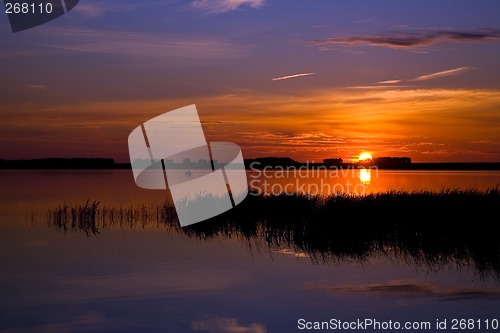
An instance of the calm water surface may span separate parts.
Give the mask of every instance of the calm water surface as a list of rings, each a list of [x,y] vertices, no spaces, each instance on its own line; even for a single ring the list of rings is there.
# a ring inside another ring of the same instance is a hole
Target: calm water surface
[[[301,318],[311,321],[327,321],[333,318],[345,321],[369,318],[381,321],[429,321],[434,325],[437,319],[447,319],[449,329],[453,318],[500,320],[500,281],[495,274],[480,274],[473,265],[449,262],[431,266],[389,252],[376,254],[363,258],[314,258],[292,248],[271,248],[264,239],[222,235],[212,238],[192,237],[161,226],[113,226],[101,229],[99,234],[89,236],[79,232],[62,232],[51,227],[45,219],[46,212],[62,204],[81,204],[88,200],[114,205],[165,200],[164,192],[137,189],[129,171],[45,172],[22,172],[0,171],[1,192],[0,217],[0,332],[236,332],[300,332],[296,322]],[[500,172],[418,172],[372,171],[370,176],[357,174],[335,179],[311,177],[298,183],[321,184],[321,179],[330,184],[360,183],[366,191],[405,190],[436,190],[454,188],[474,188],[480,190],[495,187],[500,183]],[[295,182],[293,177],[283,178],[249,174],[249,180],[256,179],[282,185]]]
[[[473,189],[483,191],[488,189],[497,188],[500,184],[500,171],[408,171],[365,169],[352,169],[348,170],[295,170],[289,171],[257,170],[247,173],[250,187],[267,193],[290,192],[298,192],[318,194],[331,194],[340,193],[362,194],[392,191],[438,191],[458,189]]]

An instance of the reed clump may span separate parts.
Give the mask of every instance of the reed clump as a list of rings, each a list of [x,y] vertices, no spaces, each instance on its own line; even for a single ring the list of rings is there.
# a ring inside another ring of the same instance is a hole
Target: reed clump
[[[122,228],[161,228],[201,239],[219,237],[262,238],[271,249],[291,248],[306,254],[314,260],[338,260],[351,259],[362,260],[376,253],[402,256],[434,268],[445,263],[453,262],[459,265],[473,266],[481,273],[493,274],[500,277],[500,235],[497,231],[500,192],[498,188],[485,191],[465,190],[450,190],[438,192],[408,192],[394,191],[361,195],[340,194],[329,196],[311,196],[306,194],[250,195],[239,205],[227,212],[206,221],[183,228],[179,225],[174,207],[164,203],[135,204],[116,206],[105,206],[96,201],[74,206],[62,205],[50,211],[48,215],[49,224],[59,230],[68,231],[84,231],[87,235],[98,234],[100,230],[116,226]]]

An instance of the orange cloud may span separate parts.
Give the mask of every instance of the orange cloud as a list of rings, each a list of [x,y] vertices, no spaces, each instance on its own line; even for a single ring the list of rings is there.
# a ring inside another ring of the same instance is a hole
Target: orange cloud
[[[471,69],[470,67],[462,67],[458,68],[442,71],[424,75],[418,77],[412,80],[415,81],[420,81],[433,79],[445,76],[456,75]]]

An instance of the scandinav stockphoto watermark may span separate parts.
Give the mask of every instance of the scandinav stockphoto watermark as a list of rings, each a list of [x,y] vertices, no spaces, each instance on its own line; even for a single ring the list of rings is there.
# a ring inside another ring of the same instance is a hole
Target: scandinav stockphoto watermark
[[[250,195],[286,195],[291,196],[299,194],[306,195],[309,199],[313,196],[320,195],[342,195],[349,194],[362,195],[367,194],[371,181],[378,178],[379,170],[377,166],[373,165],[361,165],[345,167],[341,166],[333,165],[328,166],[323,164],[307,161],[298,165],[277,166],[262,165],[262,163],[255,161],[249,164],[249,183]]]

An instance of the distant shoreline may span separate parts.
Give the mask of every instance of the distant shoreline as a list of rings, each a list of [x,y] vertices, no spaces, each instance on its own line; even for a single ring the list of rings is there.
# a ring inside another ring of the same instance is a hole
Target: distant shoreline
[[[277,163],[269,158],[263,158],[261,159],[249,159],[245,160],[245,167],[247,170],[256,169],[283,170],[296,168],[307,169],[340,169],[377,168],[381,170],[438,170],[461,171],[500,171],[500,162],[431,162],[413,163],[403,166],[384,166],[372,164],[360,163],[340,163],[331,165],[327,165],[323,163],[303,163],[297,162],[291,159],[286,159],[286,163]],[[117,163],[113,159],[103,158],[46,158],[42,159],[20,160],[0,160],[0,170],[127,170],[131,169],[131,163]],[[179,164],[173,169],[197,169],[197,163],[191,163],[188,165]],[[281,158],[276,158],[276,160],[281,160]]]

